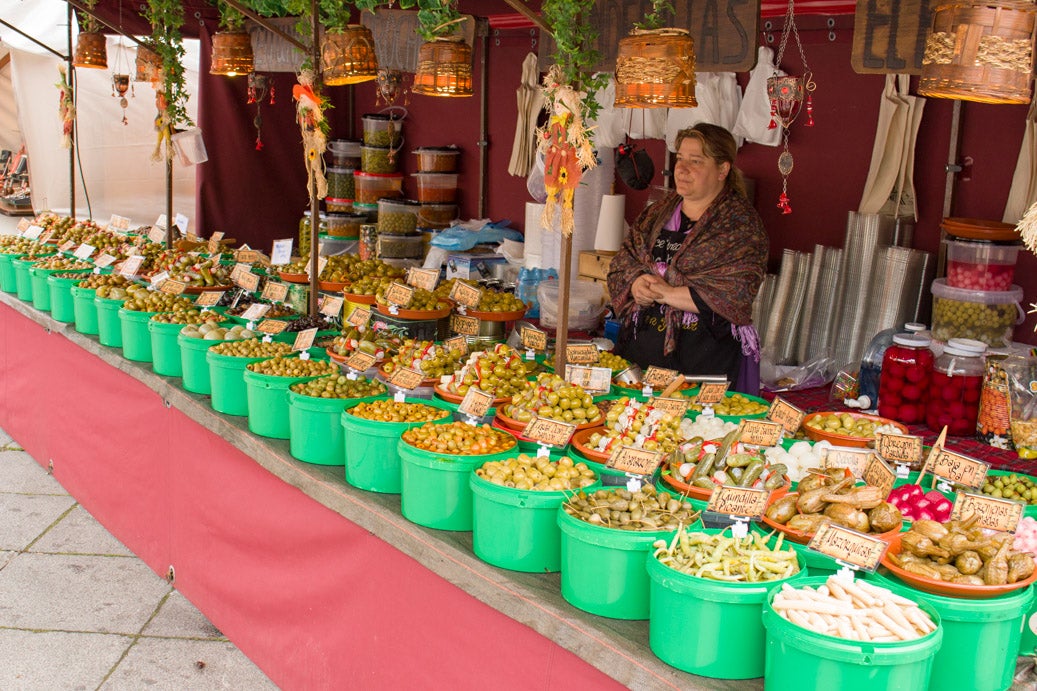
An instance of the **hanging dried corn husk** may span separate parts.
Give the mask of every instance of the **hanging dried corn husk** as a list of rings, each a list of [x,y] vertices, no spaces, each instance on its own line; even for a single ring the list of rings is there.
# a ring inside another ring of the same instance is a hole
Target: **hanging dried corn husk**
[[[304,161],[308,176],[308,190],[310,185],[315,186],[317,198],[327,197],[327,182],[323,168],[323,157],[327,142],[326,137],[327,123],[323,115],[324,100],[312,90],[314,74],[308,70],[303,70],[298,77],[299,83],[293,87],[293,96],[297,103],[297,119],[303,139]]]

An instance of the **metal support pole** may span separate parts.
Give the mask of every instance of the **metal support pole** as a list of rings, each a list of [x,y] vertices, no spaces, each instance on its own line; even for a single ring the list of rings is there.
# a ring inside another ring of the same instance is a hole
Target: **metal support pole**
[[[172,157],[167,147],[166,154],[166,239],[165,244],[167,249],[172,247],[173,241],[173,230],[174,226],[173,219],[173,164]]]
[[[319,277],[317,272],[319,249],[319,201],[317,195],[316,181],[308,174],[311,212],[310,219],[310,264],[309,271],[310,285],[308,307],[308,313],[311,317],[317,314]],[[319,94],[322,83],[322,78],[320,56],[320,19],[318,11],[318,0],[311,0],[312,38],[312,43],[310,47],[314,74],[314,92]]]
[[[138,45],[146,45],[140,40],[126,32],[121,28],[107,21],[100,17],[92,10],[83,3],[77,0],[66,0],[66,3],[80,12],[88,15],[112,32],[120,35],[132,41]]]
[[[558,320],[556,336],[556,353],[555,372],[564,377],[567,359],[566,354],[568,335],[569,301],[571,277],[572,235],[562,232],[559,271]]]
[[[284,32],[280,28],[252,10],[252,9],[234,0],[224,0],[228,5],[268,31],[278,36],[304,53],[309,52],[312,48],[304,44],[294,37]]]
[[[953,210],[954,195],[957,178],[962,169],[959,159],[961,135],[961,123],[963,112],[963,101],[954,99],[953,106],[946,170],[945,188],[942,213],[944,218],[952,216]],[[937,262],[936,273],[938,277],[945,275],[946,261],[946,233],[941,226],[940,237],[940,242],[937,254]]]
[[[60,59],[71,61],[72,50],[71,41],[71,8],[68,12],[69,20],[68,30],[69,38],[69,42],[68,55],[64,55],[14,26],[1,18],[0,19],[0,24],[8,28],[40,47],[51,53]]]
[[[480,126],[478,146],[479,150],[479,177],[477,218],[485,218],[485,212],[487,191],[488,135],[488,97],[487,58],[489,47],[489,29],[488,20],[478,17],[477,22],[478,32],[481,38],[482,51],[480,63]]]
[[[77,144],[75,122],[73,122],[73,127],[70,133],[69,162],[70,215],[72,219],[76,219],[76,195],[75,166],[76,148]],[[68,82],[73,94],[73,101],[75,101],[75,75],[73,63],[72,28],[73,15],[71,6],[67,6],[67,37],[68,51],[66,56],[59,56],[66,60]]]

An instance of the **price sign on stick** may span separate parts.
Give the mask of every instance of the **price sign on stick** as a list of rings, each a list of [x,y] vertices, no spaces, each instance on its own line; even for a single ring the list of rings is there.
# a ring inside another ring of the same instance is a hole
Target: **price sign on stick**
[[[143,256],[137,255],[132,255],[123,261],[120,273],[128,278],[135,276],[139,270],[145,259]]]
[[[177,213],[174,218],[174,226],[179,228],[182,233],[186,234],[189,226],[189,220],[186,215],[181,213]]]
[[[575,424],[534,416],[523,430],[523,435],[533,441],[550,446],[563,447],[568,444],[577,427]]]
[[[18,234],[23,237],[26,231],[32,224],[29,219],[23,218],[18,222],[17,229]]]
[[[590,343],[588,344],[567,344],[566,349],[566,359],[567,363],[585,365],[594,364],[598,362],[600,358],[600,352],[596,345]]]
[[[298,332],[292,348],[293,351],[305,351],[312,347],[318,331],[318,328],[314,327],[315,328],[308,329]]]
[[[765,419],[780,423],[790,435],[795,434],[799,429],[806,415],[804,411],[795,406],[776,395]]]
[[[357,351],[348,358],[345,363],[348,368],[360,372],[365,372],[376,364],[375,356],[363,352]]]
[[[861,479],[874,453],[870,449],[843,448],[832,447],[825,449],[821,464],[822,468],[847,468],[855,478]]]
[[[293,244],[293,240],[289,238],[287,239],[275,240],[272,245],[270,264],[276,266],[284,265],[290,263]]]
[[[934,475],[945,479],[952,483],[956,483],[971,488],[978,488],[982,487],[989,468],[989,464],[968,457],[942,448],[932,461],[931,470]]]
[[[107,253],[103,253],[94,260],[95,266],[100,268],[104,268],[112,264],[117,261],[117,258]]]
[[[195,305],[204,307],[209,306],[217,306],[222,299],[226,291],[206,291],[201,293],[195,301]]]
[[[628,446],[618,446],[612,452],[606,462],[606,467],[627,473],[646,476],[652,475],[656,469],[663,461],[665,456],[664,452],[641,449]]]
[[[672,415],[679,420],[685,416],[690,406],[690,400],[682,397],[680,398],[655,397],[649,402],[653,407]]]
[[[743,517],[754,520],[760,518],[765,511],[770,494],[769,490],[734,487],[730,486],[717,486],[712,492],[706,510],[723,515]]]
[[[464,336],[460,335],[444,340],[443,345],[448,351],[457,350],[464,356],[469,354],[469,349],[467,341]]]
[[[285,321],[273,319],[265,319],[258,324],[257,331],[266,334],[275,335],[284,332],[288,325]]]
[[[455,281],[450,293],[449,298],[458,304],[470,308],[476,308],[482,297],[483,291],[462,281]]]
[[[911,435],[876,433],[877,451],[887,461],[906,463],[917,463],[921,461],[923,453],[923,445],[921,437]]]
[[[492,405],[494,399],[492,395],[474,387],[470,387],[461,402],[458,408],[459,412],[473,418],[481,418],[485,416]]]
[[[1024,504],[1015,501],[959,491],[956,496],[951,516],[952,520],[965,520],[973,515],[977,516],[977,527],[981,528],[1014,533],[1023,514]]]
[[[665,388],[676,378],[681,375],[675,370],[654,366],[650,366],[644,373],[643,383],[654,388]]]
[[[43,232],[43,227],[36,225],[28,226],[23,235],[26,239],[30,239],[35,240],[39,238]]]
[[[371,311],[365,308],[355,307],[347,319],[347,322],[358,329],[366,327],[371,317]]]
[[[400,389],[411,391],[419,387],[424,379],[422,374],[410,368],[400,368],[392,373],[388,379],[388,383]]]
[[[240,272],[234,282],[238,286],[244,290],[251,292],[258,290],[260,279],[260,275],[249,272]]]
[[[520,331],[521,344],[524,348],[542,352],[546,350],[547,342],[547,336],[546,332],[540,330],[529,326],[523,326]]]
[[[58,248],[59,251],[64,253],[70,251],[75,245],[75,240],[68,240],[60,245]]]
[[[148,239],[152,242],[158,244],[164,243],[166,238],[166,232],[164,227],[157,226],[152,226],[148,233]]]
[[[888,545],[885,541],[832,523],[826,523],[821,525],[808,545],[809,548],[867,572],[875,572]]]
[[[438,283],[439,279],[439,271],[434,269],[411,268],[408,272],[407,277],[407,283],[411,286],[429,291],[433,291]]]
[[[744,443],[764,447],[776,446],[781,440],[783,433],[783,428],[780,424],[761,420],[743,420],[739,426],[738,440]]]
[[[160,284],[160,291],[164,293],[179,295],[184,293],[187,287],[186,283],[182,281],[173,279],[167,279]]]
[[[889,492],[892,490],[896,480],[896,474],[882,458],[877,455],[872,454],[862,476],[866,484],[877,487],[881,490],[882,496],[888,496]]]
[[[96,251],[95,247],[85,243],[83,243],[75,250],[74,255],[76,258],[84,260],[89,258]]]
[[[246,264],[254,264],[259,258],[259,254],[257,251],[249,249],[243,249],[235,252],[234,255],[235,262]]]
[[[339,316],[342,310],[344,303],[344,298],[340,297],[328,296],[321,303],[320,313],[328,317],[335,318]]]
[[[450,316],[450,329],[455,333],[467,336],[478,336],[480,331],[480,323],[478,319],[474,317],[458,315],[455,314]]]
[[[606,367],[596,367],[567,364],[565,370],[565,381],[581,387],[589,393],[604,393],[609,391],[611,387],[611,369]]]
[[[696,403],[700,405],[712,405],[723,401],[729,386],[729,382],[717,383],[711,383],[707,382],[701,384],[699,391],[696,397]]]
[[[395,305],[401,308],[406,308],[411,302],[413,298],[415,290],[413,287],[394,281],[388,287],[385,292],[386,301],[391,305]]]
[[[269,304],[258,303],[254,303],[240,316],[247,321],[256,321],[264,317],[271,307]]]
[[[261,295],[261,299],[268,300],[272,302],[283,302],[287,297],[289,288],[286,284],[268,281],[265,285]]]
[[[130,219],[113,213],[108,224],[109,229],[118,232],[125,232],[129,229],[130,223]]]

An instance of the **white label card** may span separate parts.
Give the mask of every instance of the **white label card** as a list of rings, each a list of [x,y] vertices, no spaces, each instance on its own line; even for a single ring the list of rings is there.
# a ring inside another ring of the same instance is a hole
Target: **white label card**
[[[83,243],[75,250],[74,255],[77,258],[85,260],[86,259],[93,255],[96,250],[96,248],[88,244]]]
[[[116,214],[112,214],[109,224],[109,229],[119,232],[124,232],[129,230],[131,219]]]
[[[31,225],[24,231],[23,237],[30,239],[38,239],[43,231],[43,227],[36,225]]]
[[[174,218],[174,225],[180,229],[181,233],[186,235],[188,230],[189,224],[189,220],[187,216],[181,213],[177,213]]]
[[[270,264],[276,266],[284,265],[290,263],[293,244],[293,239],[288,238],[273,241]]]

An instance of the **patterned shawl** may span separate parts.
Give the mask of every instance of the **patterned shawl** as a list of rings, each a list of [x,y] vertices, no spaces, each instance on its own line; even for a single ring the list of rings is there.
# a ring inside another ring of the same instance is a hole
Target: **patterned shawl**
[[[670,285],[692,287],[708,307],[737,327],[750,324],[752,304],[766,272],[769,242],[759,215],[746,199],[736,192],[726,188],[712,203],[688,233],[683,243],[662,275]],[[672,191],[668,196],[646,208],[634,223],[619,252],[611,262],[608,278],[608,287],[617,316],[627,323],[635,320],[640,311],[629,290],[633,282],[639,275],[659,273],[652,255],[652,248],[662,228],[678,216],[682,197]],[[663,306],[666,327],[664,355],[675,351],[678,328],[687,315],[682,311]]]

